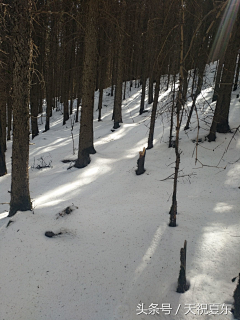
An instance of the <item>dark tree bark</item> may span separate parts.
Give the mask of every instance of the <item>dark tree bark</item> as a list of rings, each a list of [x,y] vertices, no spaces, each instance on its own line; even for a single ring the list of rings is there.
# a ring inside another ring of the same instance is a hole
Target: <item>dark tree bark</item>
[[[144,19],[146,14],[146,8],[145,10],[146,5],[142,10],[140,22],[142,31],[141,38],[141,81],[142,87],[141,98],[139,114],[140,114],[144,113],[145,105],[146,86],[147,76],[147,72],[148,62],[147,58],[148,54],[147,47],[146,49],[148,39],[147,35],[149,34],[149,31],[146,23],[144,23],[146,19]]]
[[[150,127],[148,141],[148,145],[147,149],[149,149],[153,148],[153,144],[154,130],[155,126],[156,114],[158,102],[159,93],[160,89],[160,76],[157,76],[156,86],[155,87],[154,100],[152,108],[152,112],[151,117]]]
[[[191,117],[194,109],[196,105],[196,102],[197,98],[201,92],[202,87],[203,83],[203,79],[205,67],[206,64],[204,58],[200,56],[199,55],[200,62],[198,70],[198,81],[196,90],[194,94],[193,99],[192,105],[190,110],[186,125],[185,124],[184,130],[188,130],[189,128]]]
[[[179,82],[178,95],[176,105],[176,131],[175,150],[175,154],[176,158],[175,162],[175,166],[174,181],[173,188],[172,203],[171,208],[169,213],[170,215],[170,219],[169,226],[172,227],[176,227],[177,204],[177,186],[180,161],[179,138],[181,122],[180,119],[180,115],[183,102],[183,85],[184,81],[183,62],[183,52],[184,36],[183,32],[184,18],[184,7],[183,0],[181,0],[181,6],[180,15],[181,25],[180,30],[181,34],[180,49],[180,63],[179,78]]]
[[[29,106],[30,84],[30,71],[31,57],[30,52],[31,40],[30,21],[32,4],[30,0],[14,0],[13,3],[12,21],[13,25],[12,34],[13,56],[13,135],[12,158],[12,170],[11,193],[10,209],[9,216],[13,216],[18,210],[22,211],[31,210],[32,207],[29,190],[29,175],[28,171],[29,155]]]
[[[37,84],[34,80],[37,81],[37,77],[35,76],[33,76],[33,83],[32,84],[30,94],[31,115],[31,123],[32,139],[38,135],[39,134],[38,125],[38,117],[37,119],[38,113],[38,89]]]
[[[173,85],[172,95],[172,99],[171,114],[170,127],[169,140],[168,147],[171,148],[173,147],[173,127],[174,121],[173,117],[174,117],[175,99],[175,94],[176,90],[175,92],[176,79],[176,75],[174,73],[173,78],[173,82],[172,87]]]
[[[150,104],[154,101],[153,96],[153,76],[151,73],[149,80],[148,95],[148,104]]]
[[[46,114],[45,131],[51,130],[50,129],[50,125],[51,107],[52,109],[51,101],[51,97],[52,77],[51,79],[52,71],[52,67],[50,66],[51,56],[50,58],[51,42],[51,35],[52,31],[48,24],[48,17],[46,14],[45,19],[45,25],[44,50],[45,48],[44,55],[45,59],[44,60],[44,67],[43,65],[44,71],[45,82],[46,86],[45,85],[46,102],[47,106],[46,107]],[[52,20],[51,27],[53,23],[53,18]]]
[[[122,123],[122,107],[121,109],[122,101],[122,86],[123,82],[124,62],[124,46],[123,48],[124,40],[124,36],[122,30],[126,29],[125,28],[126,3],[125,0],[124,0],[119,3],[121,12],[120,22],[121,28],[120,30],[117,30],[118,34],[118,45],[116,59],[116,84],[115,88],[114,105],[113,116],[114,124],[113,128],[116,129],[120,127],[119,123]]]
[[[12,81],[13,81],[12,77],[13,73],[12,48],[13,47],[9,46],[9,50],[8,63],[7,62],[8,68],[8,76],[9,74],[8,84],[6,89],[7,99],[7,139],[8,141],[11,140],[12,121],[12,85],[13,85]]]
[[[126,87],[127,81],[124,81],[124,87],[123,100],[127,99],[126,98]]]
[[[69,16],[65,14],[64,17],[64,38],[63,36],[64,42],[64,65],[65,69],[64,76],[64,106],[63,123],[64,125],[69,118],[69,111],[72,115],[71,104],[71,100],[69,109],[69,99],[72,99],[73,74],[72,70],[74,66],[75,48],[75,40],[74,38],[76,30],[75,20],[73,19],[69,21]],[[73,7],[72,1],[65,1],[64,12],[71,12]]]
[[[99,91],[98,110],[98,121],[101,121],[102,104],[103,100],[103,92],[105,81],[107,64],[106,62],[107,58],[106,53],[106,48],[108,48],[106,41],[106,34],[105,30],[106,26],[104,22],[100,20],[101,24],[99,27],[99,33],[98,38],[99,36],[98,47],[98,54],[99,52],[98,61],[98,85]]]
[[[114,90],[115,74],[115,69],[116,71],[115,64],[115,58],[114,58],[115,56],[113,52],[112,64],[112,69],[111,84],[111,91],[110,95],[113,96],[114,94]],[[111,50],[113,51],[113,49]]]
[[[142,79],[142,89],[141,98],[140,109],[139,114],[142,115],[140,114],[144,113],[145,109],[144,111],[145,107],[145,102],[146,86],[146,80],[147,80],[145,76]]]
[[[1,107],[1,115],[2,131],[1,129],[0,134],[2,135],[2,139],[4,151],[5,153],[7,149],[6,140],[6,103],[7,99],[6,94],[2,96]]]
[[[9,73],[12,74],[12,69],[8,68],[9,58],[10,54],[9,49],[1,40],[0,45],[0,176],[4,176],[7,172],[5,159],[6,143],[6,103],[8,99],[9,96],[10,86],[11,81],[9,77]],[[0,18],[0,29],[1,27],[1,16]],[[12,61],[12,56],[11,59]]]
[[[187,241],[185,240],[184,244],[184,248],[181,248],[180,253],[180,270],[179,274],[177,291],[178,293],[182,293],[186,292],[189,288],[189,284],[187,284],[186,273],[186,259],[187,245]]]
[[[141,98],[139,114],[141,115],[144,111],[145,107],[145,100],[146,90],[147,72],[147,59],[146,54],[147,56],[146,49],[146,35],[145,37],[146,32],[144,32],[142,36],[142,51],[141,49],[142,57],[142,73],[141,77],[142,87]]]
[[[7,172],[5,159],[4,142],[4,138],[2,134],[0,136],[0,176],[2,176],[6,174]],[[1,108],[2,110],[1,106],[3,105],[0,105],[0,133],[2,130],[2,117]]]
[[[217,101],[219,93],[220,88],[220,84],[222,72],[223,65],[224,59],[224,57],[222,57],[219,61],[218,63],[216,79],[215,80],[214,93],[212,98],[212,102]]]
[[[192,84],[191,93],[191,97],[195,96],[194,95],[194,93],[193,93],[196,86],[197,71],[196,67],[195,66],[193,73]]]
[[[99,91],[99,95],[98,110],[98,121],[101,121],[101,114],[102,108],[103,94],[103,90],[102,81],[100,84]]]
[[[81,101],[82,91],[82,72],[78,72],[78,76],[77,79],[78,79],[76,88],[77,94],[77,105],[76,116],[76,120],[74,121],[78,122],[79,120],[79,109]],[[77,54],[76,58],[77,70],[81,70],[83,67],[83,58],[82,49],[79,43],[77,46]],[[81,39],[83,42],[83,38],[81,35]],[[80,30],[78,30],[78,33],[80,33]]]
[[[123,51],[122,45],[122,41],[119,41],[119,46],[117,61],[116,60],[117,66],[117,72],[115,89],[114,102],[113,116],[114,124],[113,128],[116,129],[120,127],[120,123],[122,123],[122,107],[121,109],[122,101],[122,92],[123,74],[123,70],[122,61],[123,63],[122,56],[123,56],[122,49]]]
[[[237,64],[235,77],[234,82],[234,86],[233,91],[236,91],[238,86],[239,75],[240,69],[240,56],[238,53],[238,60]]]
[[[69,39],[71,31],[71,26],[70,28],[71,21],[66,13],[69,13],[71,8],[71,1],[69,1],[65,0],[64,2],[63,0],[63,16],[62,21],[63,35],[63,39],[62,47],[64,60],[63,58],[63,80],[62,78],[63,84],[62,90],[63,98],[63,102],[64,106],[63,111],[63,125],[65,125],[67,120],[69,119],[69,96],[70,82],[69,84],[71,61],[71,54],[72,38],[69,42]]]
[[[139,153],[139,159],[137,161],[137,165],[138,167],[136,171],[136,175],[140,175],[144,173],[145,171],[144,165],[145,161],[146,150],[144,147],[142,152],[141,150]]]
[[[80,98],[77,99],[77,104],[76,117],[75,122],[78,122],[79,120],[78,121],[79,117],[79,110],[80,102]]]
[[[98,0],[89,0],[88,4],[88,22],[86,26],[85,43],[85,50],[83,70],[82,89],[82,105],[81,109],[80,130],[79,141],[78,158],[75,164],[75,167],[82,168],[86,166],[90,163],[90,154],[96,153],[93,143],[93,119],[94,97],[95,82],[92,80],[96,78],[97,52],[97,30],[96,30],[98,11]]]
[[[240,25],[240,17],[238,14],[238,18],[235,23],[231,38],[230,38],[228,46],[226,52],[221,81],[217,102],[212,123],[209,133],[207,137],[209,142],[216,140],[216,132],[225,133],[230,132],[229,119],[229,114],[231,98],[232,89],[234,78],[236,63],[240,41],[239,29]]]
[[[11,136],[12,124],[12,98],[11,93],[12,95],[11,91],[8,96],[7,103],[7,113],[8,117],[6,118],[8,118],[7,131],[7,140],[11,140]]]

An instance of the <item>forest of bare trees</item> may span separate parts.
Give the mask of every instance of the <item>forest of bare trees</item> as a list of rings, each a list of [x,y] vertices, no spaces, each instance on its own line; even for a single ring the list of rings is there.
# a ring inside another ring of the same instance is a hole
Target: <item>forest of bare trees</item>
[[[158,106],[158,98],[161,76],[165,75],[167,80],[167,88],[171,86],[175,96],[172,106],[168,111],[171,118],[171,130],[169,134],[169,147],[175,146],[176,159],[173,201],[170,213],[170,225],[176,226],[177,203],[176,198],[178,173],[180,160],[179,143],[179,130],[182,125],[188,130],[193,112],[197,112],[196,101],[202,89],[205,67],[214,60],[218,62],[213,100],[217,100],[216,107],[207,138],[209,142],[217,140],[217,133],[230,133],[228,119],[232,88],[237,88],[239,68],[240,28],[239,1],[213,1],[175,0],[169,1],[123,0],[119,1],[87,0],[15,0],[0,2],[0,29],[0,131],[0,175],[6,175],[5,153],[7,140],[13,139],[10,216],[15,214],[18,210],[27,210],[31,208],[28,180],[28,159],[29,131],[33,140],[38,134],[38,117],[44,113],[45,131],[51,130],[51,113],[61,102],[62,108],[62,123],[65,124],[73,113],[73,101],[77,98],[77,109],[74,115],[76,123],[80,120],[79,149],[75,167],[82,168],[88,165],[91,160],[90,155],[95,153],[93,129],[93,116],[94,92],[99,89],[98,121],[101,121],[102,100],[103,88],[111,87],[111,95],[114,95],[114,105],[112,113],[113,129],[120,128],[122,121],[122,99],[124,99],[127,80],[131,86],[141,86],[141,102],[139,106],[139,114],[145,113],[144,104],[146,94],[152,107],[148,141],[148,149],[153,148],[154,127]],[[187,111],[185,104],[188,98],[188,82],[192,78],[192,107]],[[234,12],[229,23],[224,16],[226,10]],[[224,44],[219,51],[217,43],[220,33]],[[188,114],[187,124],[182,124],[183,114]],[[46,99],[46,110],[43,110],[43,99]]]
[[[104,89],[109,88],[107,93],[113,100],[110,114],[112,123],[110,134],[121,129],[124,119],[122,106],[128,92],[137,87],[141,93],[138,109],[138,116],[143,118],[148,113],[146,148],[142,145],[135,172],[138,176],[146,171],[144,167],[145,156],[154,145],[156,119],[164,114],[168,120],[169,128],[167,146],[174,154],[173,173],[163,181],[169,179],[173,181],[172,192],[169,197],[170,202],[168,227],[177,227],[178,207],[178,187],[181,169],[182,154],[180,133],[184,132],[188,136],[195,116],[196,139],[194,147],[195,165],[204,166],[198,157],[199,133],[201,126],[199,119],[203,114],[197,102],[206,81],[206,67],[214,64],[214,85],[209,114],[205,123],[204,148],[209,150],[222,134],[232,134],[226,151],[240,126],[231,129],[229,116],[232,93],[239,88],[240,55],[240,0],[168,0],[2,0],[0,4],[0,177],[6,177],[8,168],[5,156],[9,145],[7,141],[12,141],[11,166],[11,187],[8,191],[10,199],[8,217],[12,217],[19,211],[33,210],[33,206],[29,183],[29,145],[40,137],[39,121],[45,124],[42,133],[51,134],[53,114],[57,110],[61,116],[61,129],[78,124],[79,132],[75,159],[67,160],[72,164],[69,168],[78,172],[89,165],[98,152],[98,146],[94,138],[94,123],[105,125],[103,114]],[[186,239],[181,252],[181,267],[177,292],[183,293],[189,289],[189,284],[186,279],[186,256],[187,244]],[[238,285],[234,293],[235,318],[240,319],[239,278]],[[159,107],[159,95],[162,89],[168,94],[168,102]],[[72,132],[73,154],[75,154],[74,141]],[[94,120],[95,110],[98,116]]]

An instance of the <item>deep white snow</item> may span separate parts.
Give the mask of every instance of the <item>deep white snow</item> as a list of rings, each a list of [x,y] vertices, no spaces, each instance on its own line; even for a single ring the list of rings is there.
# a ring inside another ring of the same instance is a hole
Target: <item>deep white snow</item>
[[[123,125],[113,133],[111,121],[113,98],[107,95],[111,89],[104,90],[103,122],[98,122],[96,111],[94,125],[96,154],[91,156],[91,164],[83,169],[69,168],[70,163],[61,163],[65,159],[75,159],[71,134],[71,120],[63,127],[61,111],[53,111],[50,131],[43,133],[44,125],[40,125],[40,135],[31,141],[29,168],[31,197],[33,201],[34,212],[19,212],[11,218],[13,222],[7,227],[9,220],[5,211],[10,209],[7,204],[1,205],[0,238],[1,265],[0,270],[0,320],[125,320],[172,319],[181,320],[208,319],[229,320],[234,318],[224,305],[231,305],[236,284],[230,281],[240,273],[240,237],[239,224],[240,164],[239,160],[240,136],[237,132],[226,153],[224,154],[233,134],[217,134],[216,142],[200,142],[197,150],[200,163],[195,164],[196,145],[190,140],[197,138],[197,122],[195,112],[191,124],[191,129],[186,133],[182,130],[180,135],[181,169],[178,187],[178,203],[177,228],[168,227],[173,180],[160,181],[174,173],[175,150],[167,148],[170,122],[169,115],[165,111],[170,107],[168,94],[163,83],[159,100],[159,115],[156,123],[154,149],[147,150],[145,163],[146,173],[140,176],[135,175],[138,152],[147,146],[150,112],[139,115],[141,88],[127,90],[127,98],[123,103]],[[207,73],[204,89],[198,99],[199,117],[211,123],[211,110],[216,104],[211,102],[214,65],[210,65]],[[184,294],[175,293],[180,266],[180,250],[183,245],[187,239],[187,277],[190,282],[190,289]],[[11,162],[11,141],[6,154],[8,174],[0,179],[0,202],[10,202]],[[233,130],[239,125],[240,105],[236,91],[232,95],[230,123]],[[78,148],[79,123],[74,123],[74,148]],[[201,119],[199,137],[204,139],[208,131],[205,123]],[[62,232],[59,236],[50,239],[45,236],[45,231]],[[39,170],[34,167],[41,163],[41,158],[52,167]],[[59,214],[69,205],[74,209],[69,215]],[[96,110],[98,94],[94,96]],[[146,108],[150,111],[151,107],[146,101]],[[191,107],[191,98],[187,104]]]

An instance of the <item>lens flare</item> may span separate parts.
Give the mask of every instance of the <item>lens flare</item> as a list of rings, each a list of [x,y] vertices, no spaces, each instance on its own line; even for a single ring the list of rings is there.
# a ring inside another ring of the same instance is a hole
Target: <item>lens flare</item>
[[[240,0],[229,0],[220,24],[210,53],[210,61],[214,61],[220,59],[224,54],[228,44],[234,24],[237,16],[240,4]]]

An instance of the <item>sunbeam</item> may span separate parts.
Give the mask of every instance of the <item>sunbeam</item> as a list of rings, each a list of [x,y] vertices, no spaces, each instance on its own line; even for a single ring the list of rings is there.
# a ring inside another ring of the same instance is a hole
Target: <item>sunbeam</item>
[[[226,50],[231,34],[237,15],[239,9],[240,1],[240,0],[229,0],[220,24],[210,53],[210,61],[214,61],[217,60],[224,55],[224,53]]]

